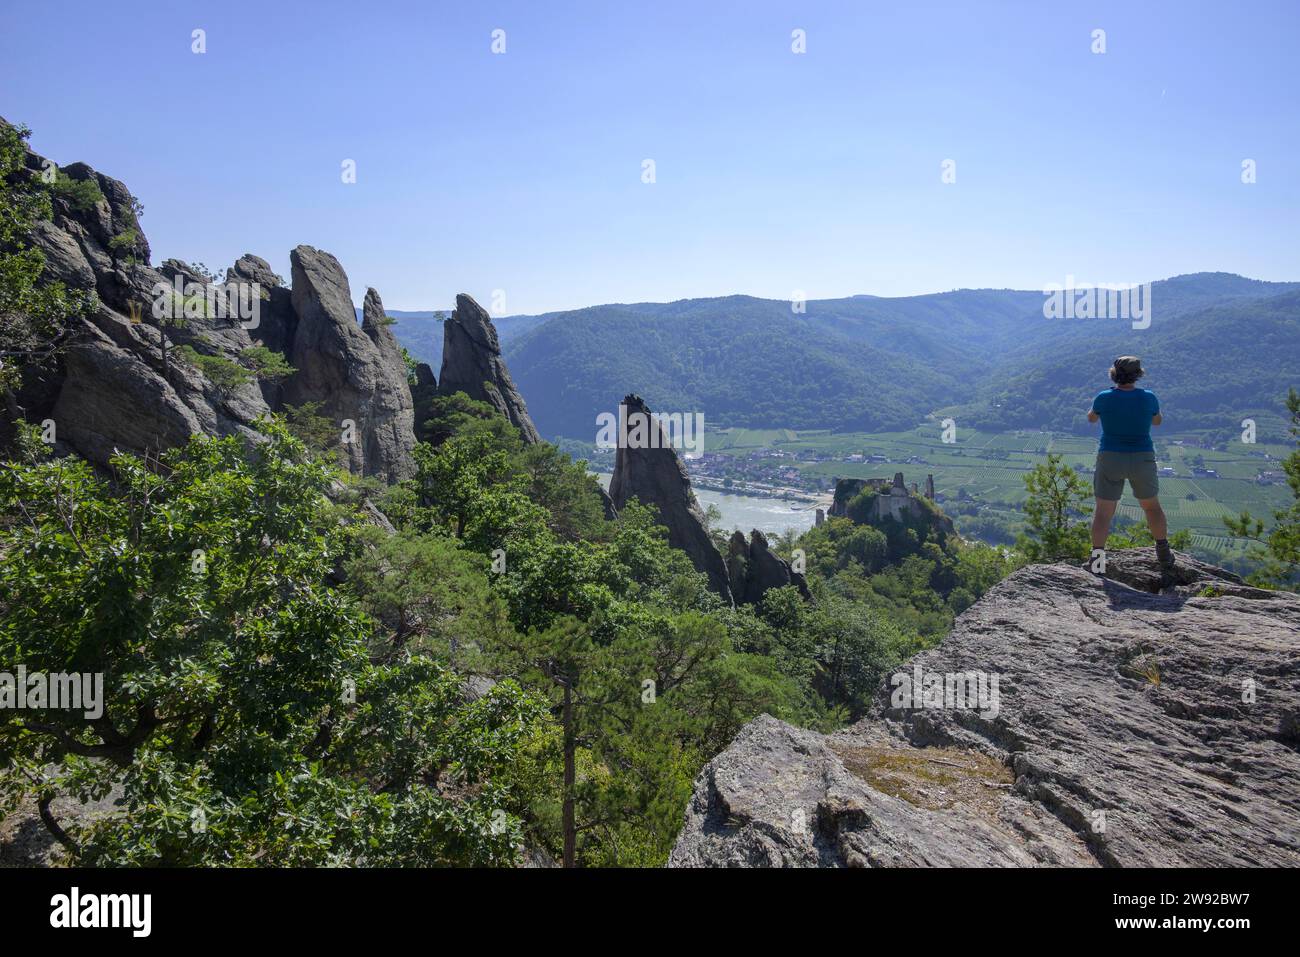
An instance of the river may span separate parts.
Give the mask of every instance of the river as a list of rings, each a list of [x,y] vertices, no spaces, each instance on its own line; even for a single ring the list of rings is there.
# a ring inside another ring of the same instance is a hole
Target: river
[[[730,532],[738,527],[747,534],[751,529],[758,529],[766,535],[777,535],[791,528],[801,533],[815,524],[815,507],[811,503],[733,494],[698,488],[693,490],[702,508],[715,505],[722,515],[721,527]],[[596,473],[602,485],[607,489],[612,475],[606,473]]]

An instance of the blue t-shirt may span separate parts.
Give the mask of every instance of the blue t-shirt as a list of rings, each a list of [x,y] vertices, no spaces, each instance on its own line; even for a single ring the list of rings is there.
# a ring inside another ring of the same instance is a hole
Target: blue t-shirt
[[[1154,447],[1150,435],[1152,417],[1159,412],[1159,403],[1155,394],[1147,390],[1137,388],[1129,390],[1112,388],[1099,393],[1093,400],[1092,408],[1100,417],[1102,428],[1099,450],[1122,452],[1154,451]]]

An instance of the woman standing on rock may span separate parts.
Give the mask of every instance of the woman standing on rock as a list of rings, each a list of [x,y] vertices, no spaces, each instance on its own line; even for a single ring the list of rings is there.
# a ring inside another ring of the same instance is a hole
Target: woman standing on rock
[[[1127,480],[1140,504],[1155,542],[1159,563],[1166,568],[1174,566],[1174,556],[1167,540],[1167,520],[1158,498],[1159,483],[1154,448],[1150,433],[1151,427],[1162,423],[1159,401],[1153,392],[1135,386],[1145,373],[1137,356],[1122,356],[1115,359],[1108,373],[1115,386],[1096,395],[1088,414],[1089,423],[1101,422],[1102,431],[1094,474],[1096,505],[1091,528],[1093,550],[1104,550],[1113,517]],[[1091,570],[1104,570],[1104,564],[1098,569],[1091,559],[1087,565]]]

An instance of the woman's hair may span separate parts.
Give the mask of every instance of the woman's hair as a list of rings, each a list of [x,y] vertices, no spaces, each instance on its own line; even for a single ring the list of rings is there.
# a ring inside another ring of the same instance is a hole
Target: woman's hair
[[[1134,383],[1143,377],[1145,373],[1141,365],[1141,360],[1135,356],[1122,356],[1115,359],[1109,370],[1109,376],[1116,385],[1125,385]]]

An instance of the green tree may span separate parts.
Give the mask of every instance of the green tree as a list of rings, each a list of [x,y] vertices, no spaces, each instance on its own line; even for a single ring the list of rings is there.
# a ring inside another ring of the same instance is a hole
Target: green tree
[[[318,414],[324,402],[315,401],[294,405],[286,404],[284,408],[284,420],[288,431],[313,453],[330,456],[335,463],[341,461],[340,429],[329,417]]]
[[[1260,568],[1249,576],[1252,583],[1295,591],[1300,590],[1300,394],[1292,387],[1288,393],[1286,404],[1290,417],[1290,432],[1297,442],[1297,448],[1281,463],[1294,499],[1289,506],[1275,511],[1273,528],[1266,532],[1264,522],[1244,511],[1237,518],[1225,517],[1224,521],[1231,535],[1247,539],[1257,544],[1251,556],[1260,562]]]
[[[70,291],[60,282],[40,281],[46,264],[43,254],[29,245],[28,237],[38,221],[52,219],[50,189],[36,172],[27,169],[25,143],[31,131],[0,122],[0,390],[11,423],[22,417],[15,393],[21,382],[23,366],[38,366],[49,360],[63,345],[73,318],[91,311],[97,300],[92,292]],[[81,202],[88,198],[79,194],[73,201]]]
[[[252,380],[250,372],[238,363],[219,354],[209,354],[201,353],[188,343],[178,347],[174,350],[176,357],[196,369],[216,387],[225,392],[231,391]]]
[[[1033,563],[1045,563],[1086,558],[1089,553],[1089,528],[1084,520],[1091,513],[1091,491],[1075,470],[1064,463],[1060,455],[1049,454],[1046,462],[1036,466],[1024,479],[1029,496],[1024,506],[1027,530],[1018,540],[1018,547]]]
[[[898,626],[864,605],[831,596],[810,611],[806,625],[814,643],[818,669],[815,686],[830,708],[846,707],[849,719],[856,719],[864,713],[872,695],[889,669],[900,663],[911,644]]]
[[[842,549],[845,555],[858,563],[868,572],[875,572],[880,570],[888,560],[889,548],[888,540],[882,532],[868,525],[864,525],[854,529],[843,542]]]
[[[115,482],[100,481],[85,463],[67,460],[1,466],[0,661],[24,663],[30,672],[102,674],[104,712],[0,709],[0,804],[9,807],[28,793],[73,863],[85,865],[424,865],[512,862],[521,834],[509,769],[538,728],[539,706],[509,681],[468,702],[457,678],[430,658],[410,653],[351,600],[322,581],[348,544],[347,528],[325,496],[334,476],[278,424],[265,423],[266,441],[247,449],[237,438],[197,439],[165,455],[158,474],[130,455],[114,458]],[[116,784],[125,792],[125,811],[65,830],[49,810],[56,795],[100,799]]]
[[[289,364],[282,353],[274,352],[261,344],[240,351],[240,360],[256,380],[274,383],[279,382],[295,373],[296,369]]]

